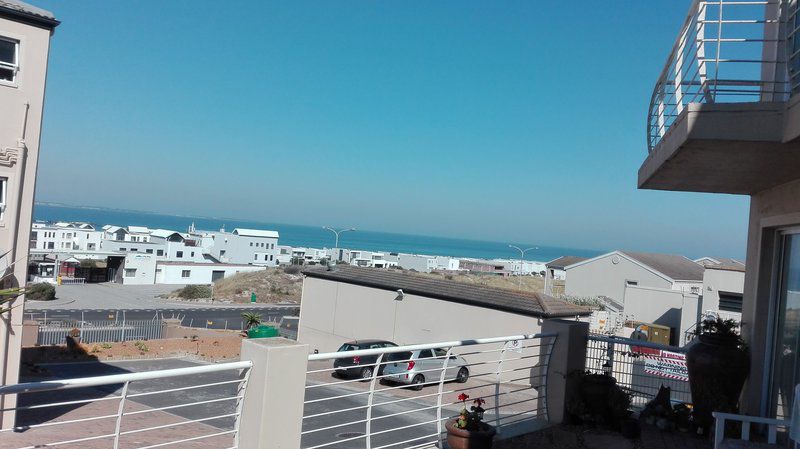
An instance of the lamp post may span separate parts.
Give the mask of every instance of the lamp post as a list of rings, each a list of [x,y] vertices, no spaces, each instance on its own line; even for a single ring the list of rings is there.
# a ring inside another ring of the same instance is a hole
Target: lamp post
[[[519,278],[519,285],[520,291],[522,288],[522,277],[521,279],[522,266],[523,260],[526,252],[532,250],[537,250],[540,248],[536,247],[532,247],[524,249],[514,245],[509,245],[509,247],[518,250],[520,253],[520,273],[518,274]]]
[[[339,238],[341,233],[352,231],[356,231],[356,228],[352,228],[337,230],[330,227],[324,226],[323,225],[323,229],[333,232],[335,235],[335,250],[339,250]],[[337,260],[341,261],[340,260],[339,257],[337,255]]]

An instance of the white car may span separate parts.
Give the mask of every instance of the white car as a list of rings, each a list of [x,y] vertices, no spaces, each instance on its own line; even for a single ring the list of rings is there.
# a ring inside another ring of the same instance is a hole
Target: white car
[[[431,384],[439,382],[447,352],[444,348],[429,349],[394,353],[387,355],[387,361],[383,366],[383,381],[411,385],[414,390],[421,390],[426,383]],[[469,377],[469,371],[466,360],[460,356],[450,355],[447,366],[445,377],[445,381],[455,381],[461,383],[466,382]]]

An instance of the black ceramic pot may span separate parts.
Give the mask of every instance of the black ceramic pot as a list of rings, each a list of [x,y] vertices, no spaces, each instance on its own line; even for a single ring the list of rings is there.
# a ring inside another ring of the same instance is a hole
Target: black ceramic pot
[[[697,343],[691,346],[686,355],[686,359],[693,404],[693,416],[697,425],[707,429],[713,424],[712,412],[717,411],[733,413],[737,413],[739,397],[750,368],[749,354],[746,349],[742,348],[735,337],[722,336],[715,334],[701,334]]]

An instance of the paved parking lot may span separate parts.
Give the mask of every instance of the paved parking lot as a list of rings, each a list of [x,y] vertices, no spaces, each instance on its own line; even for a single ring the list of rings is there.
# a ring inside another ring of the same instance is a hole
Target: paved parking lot
[[[66,285],[56,286],[56,299],[52,301],[26,301],[26,309],[102,309],[130,309],[174,307],[176,301],[167,301],[156,297],[184,287],[180,285],[124,285],[113,283],[97,283],[95,284]],[[198,304],[186,302],[178,302],[188,307],[194,307]]]

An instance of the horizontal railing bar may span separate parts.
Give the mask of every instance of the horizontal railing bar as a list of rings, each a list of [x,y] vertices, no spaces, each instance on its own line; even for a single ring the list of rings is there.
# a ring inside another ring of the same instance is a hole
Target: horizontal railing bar
[[[435,343],[401,346],[385,348],[360,350],[328,353],[312,354],[308,356],[308,361],[327,360],[341,358],[349,358],[357,356],[361,357],[375,355],[429,349],[433,349],[447,347],[456,347],[469,346],[519,340],[528,340],[542,338],[556,337],[557,333],[542,333],[538,334],[519,335],[468,340],[448,341]]]
[[[331,415],[334,414],[343,413],[360,409],[364,409],[369,407],[369,405],[363,405],[361,406],[351,407],[349,408],[330,411],[309,415],[305,415],[301,418],[304,420],[318,417]]]
[[[234,396],[221,398],[195,402],[191,403],[174,405],[155,408],[151,408],[135,411],[125,413],[125,416],[168,410],[185,407],[219,402],[242,399],[245,397],[236,395],[238,396]]]
[[[198,440],[208,438],[230,434],[236,432],[236,430],[230,430],[196,437],[187,438],[175,441],[171,441],[137,448],[138,449],[150,449],[176,444]]]
[[[138,429],[128,430],[129,431],[120,432],[120,435],[127,435],[131,434],[151,431],[166,428],[180,426],[185,425],[217,419],[238,416],[238,413],[231,413],[209,417],[190,420],[176,422],[174,423]]]
[[[329,430],[341,427],[348,426],[361,423],[365,423],[369,420],[365,419],[358,420],[344,423],[343,423],[311,430],[301,431],[301,435],[305,435],[326,430]]]
[[[353,437],[346,438],[324,443],[306,448],[304,449],[316,449],[333,445],[350,441],[367,438],[367,434],[363,435],[360,435]]]
[[[427,435],[410,439],[403,441],[381,446],[373,447],[373,449],[383,449],[394,446],[408,443],[412,441],[415,441],[423,439],[428,438],[438,437],[438,433],[439,432]],[[421,445],[403,448],[406,449],[411,449],[428,446],[431,443],[422,443]]]
[[[56,403],[40,404],[28,406],[22,406],[7,408],[0,409],[0,412],[10,411],[14,411],[29,410],[60,406],[81,404],[95,402],[111,400],[117,400],[123,398],[119,394],[114,396],[106,396],[98,398],[60,402]]]
[[[33,429],[45,427],[49,427],[58,425],[73,424],[79,422],[83,422],[99,420],[104,419],[116,418],[117,417],[116,413],[111,415],[102,415],[93,417],[79,418],[70,420],[60,421],[53,421],[40,424],[36,424],[21,426],[17,426],[12,428],[4,429],[0,430],[0,432],[19,431],[29,429]]]
[[[33,382],[10,385],[0,387],[0,395],[25,393],[99,386],[146,380],[210,373],[231,370],[250,369],[253,362],[247,361],[220,364],[152,371],[80,378]]]
[[[56,442],[50,443],[41,444],[41,443],[30,446],[23,447],[17,449],[38,449],[44,447],[50,447],[59,445],[79,443],[82,442],[115,437],[115,434],[107,434],[101,435],[70,440],[64,440]]]

